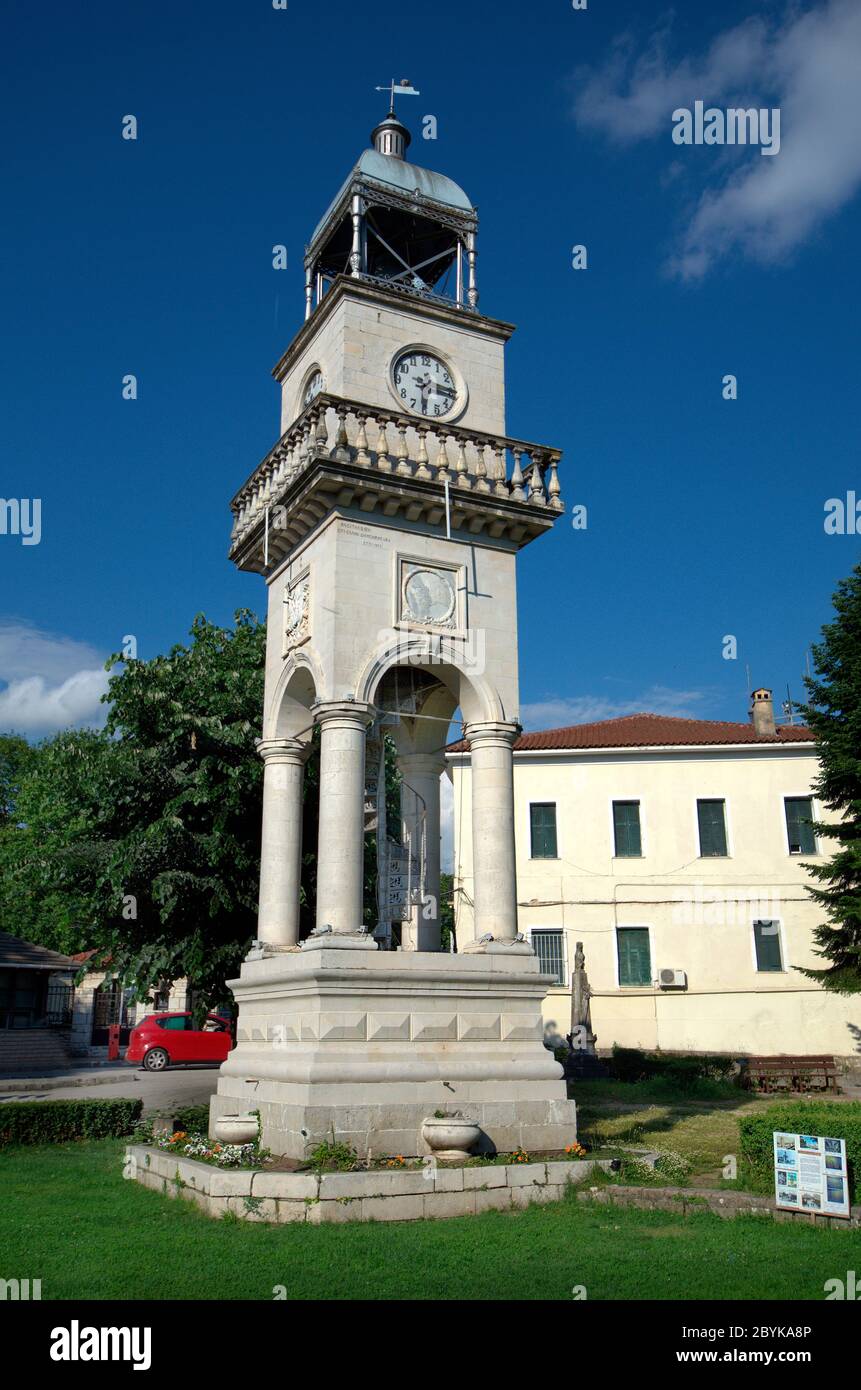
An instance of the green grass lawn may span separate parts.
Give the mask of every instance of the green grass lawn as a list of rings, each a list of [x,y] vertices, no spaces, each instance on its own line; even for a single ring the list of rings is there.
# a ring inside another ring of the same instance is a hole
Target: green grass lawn
[[[706,1213],[682,1219],[666,1213],[604,1208],[569,1198],[555,1205],[434,1222],[282,1227],[212,1220],[187,1201],[163,1196],[122,1178],[123,1141],[101,1140],[0,1152],[0,1278],[41,1278],[43,1299],[272,1299],[275,1286],[284,1285],[290,1299],[570,1299],[573,1285],[586,1285],[589,1299],[822,1299],[825,1280],[861,1267],[860,1234],[756,1219],[725,1221]]]
[[[692,1164],[692,1180],[720,1187],[723,1156],[739,1152],[739,1117],[774,1103],[774,1097],[759,1098],[731,1087],[704,1087],[689,1094],[669,1088],[662,1082],[623,1083],[601,1080],[577,1084],[574,1093],[578,1108],[578,1136],[594,1148],[610,1149],[619,1144],[679,1152]]]

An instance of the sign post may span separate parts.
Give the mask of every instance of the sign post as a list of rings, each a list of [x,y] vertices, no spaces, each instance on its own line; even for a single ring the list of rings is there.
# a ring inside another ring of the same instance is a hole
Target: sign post
[[[780,1209],[802,1211],[812,1215],[823,1215],[846,1218],[850,1217],[848,1171],[845,1139],[839,1138],[773,1131],[776,1203]]]

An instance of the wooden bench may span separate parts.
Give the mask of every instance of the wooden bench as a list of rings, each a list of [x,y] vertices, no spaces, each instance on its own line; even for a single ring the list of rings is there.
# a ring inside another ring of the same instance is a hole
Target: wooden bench
[[[837,1070],[833,1056],[818,1055],[798,1057],[789,1056],[749,1057],[742,1063],[742,1082],[751,1089],[766,1093],[785,1092],[837,1091]]]

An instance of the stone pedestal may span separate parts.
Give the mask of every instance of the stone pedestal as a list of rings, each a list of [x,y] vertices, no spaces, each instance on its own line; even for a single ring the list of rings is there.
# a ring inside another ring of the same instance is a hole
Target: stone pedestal
[[[263,1144],[277,1154],[303,1159],[322,1141],[348,1142],[361,1154],[412,1156],[430,1152],[420,1133],[423,1120],[438,1111],[460,1111],[481,1127],[480,1150],[510,1151],[521,1145],[528,1153],[562,1148],[576,1138],[576,1105],[567,1098],[561,1068],[543,1044],[541,1006],[549,981],[532,953],[499,950],[453,957],[442,953],[384,952],[348,945],[345,938],[317,937],[297,951],[272,953],[244,963],[239,980],[230,983],[239,1006],[238,1044],[222,1067],[210,1116],[259,1110]]]

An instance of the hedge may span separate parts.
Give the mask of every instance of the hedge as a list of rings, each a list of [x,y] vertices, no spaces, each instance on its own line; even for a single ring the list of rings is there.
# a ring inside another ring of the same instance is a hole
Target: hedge
[[[141,1114],[143,1103],[141,1099],[83,1099],[38,1102],[10,1101],[0,1105],[0,1147],[15,1145],[57,1143],[73,1140],[124,1136],[130,1134]]]
[[[615,1080],[630,1083],[646,1080],[664,1080],[684,1090],[704,1081],[717,1082],[729,1082],[736,1066],[732,1057],[699,1054],[682,1055],[647,1053],[638,1049],[624,1048],[614,1045],[612,1055],[608,1060],[610,1075]]]
[[[853,1201],[861,1199],[861,1102],[829,1102],[818,1100],[783,1101],[740,1119],[740,1150],[743,1167],[763,1187],[773,1186],[774,1163],[773,1132],[780,1131],[843,1138],[846,1143],[850,1195]]]

